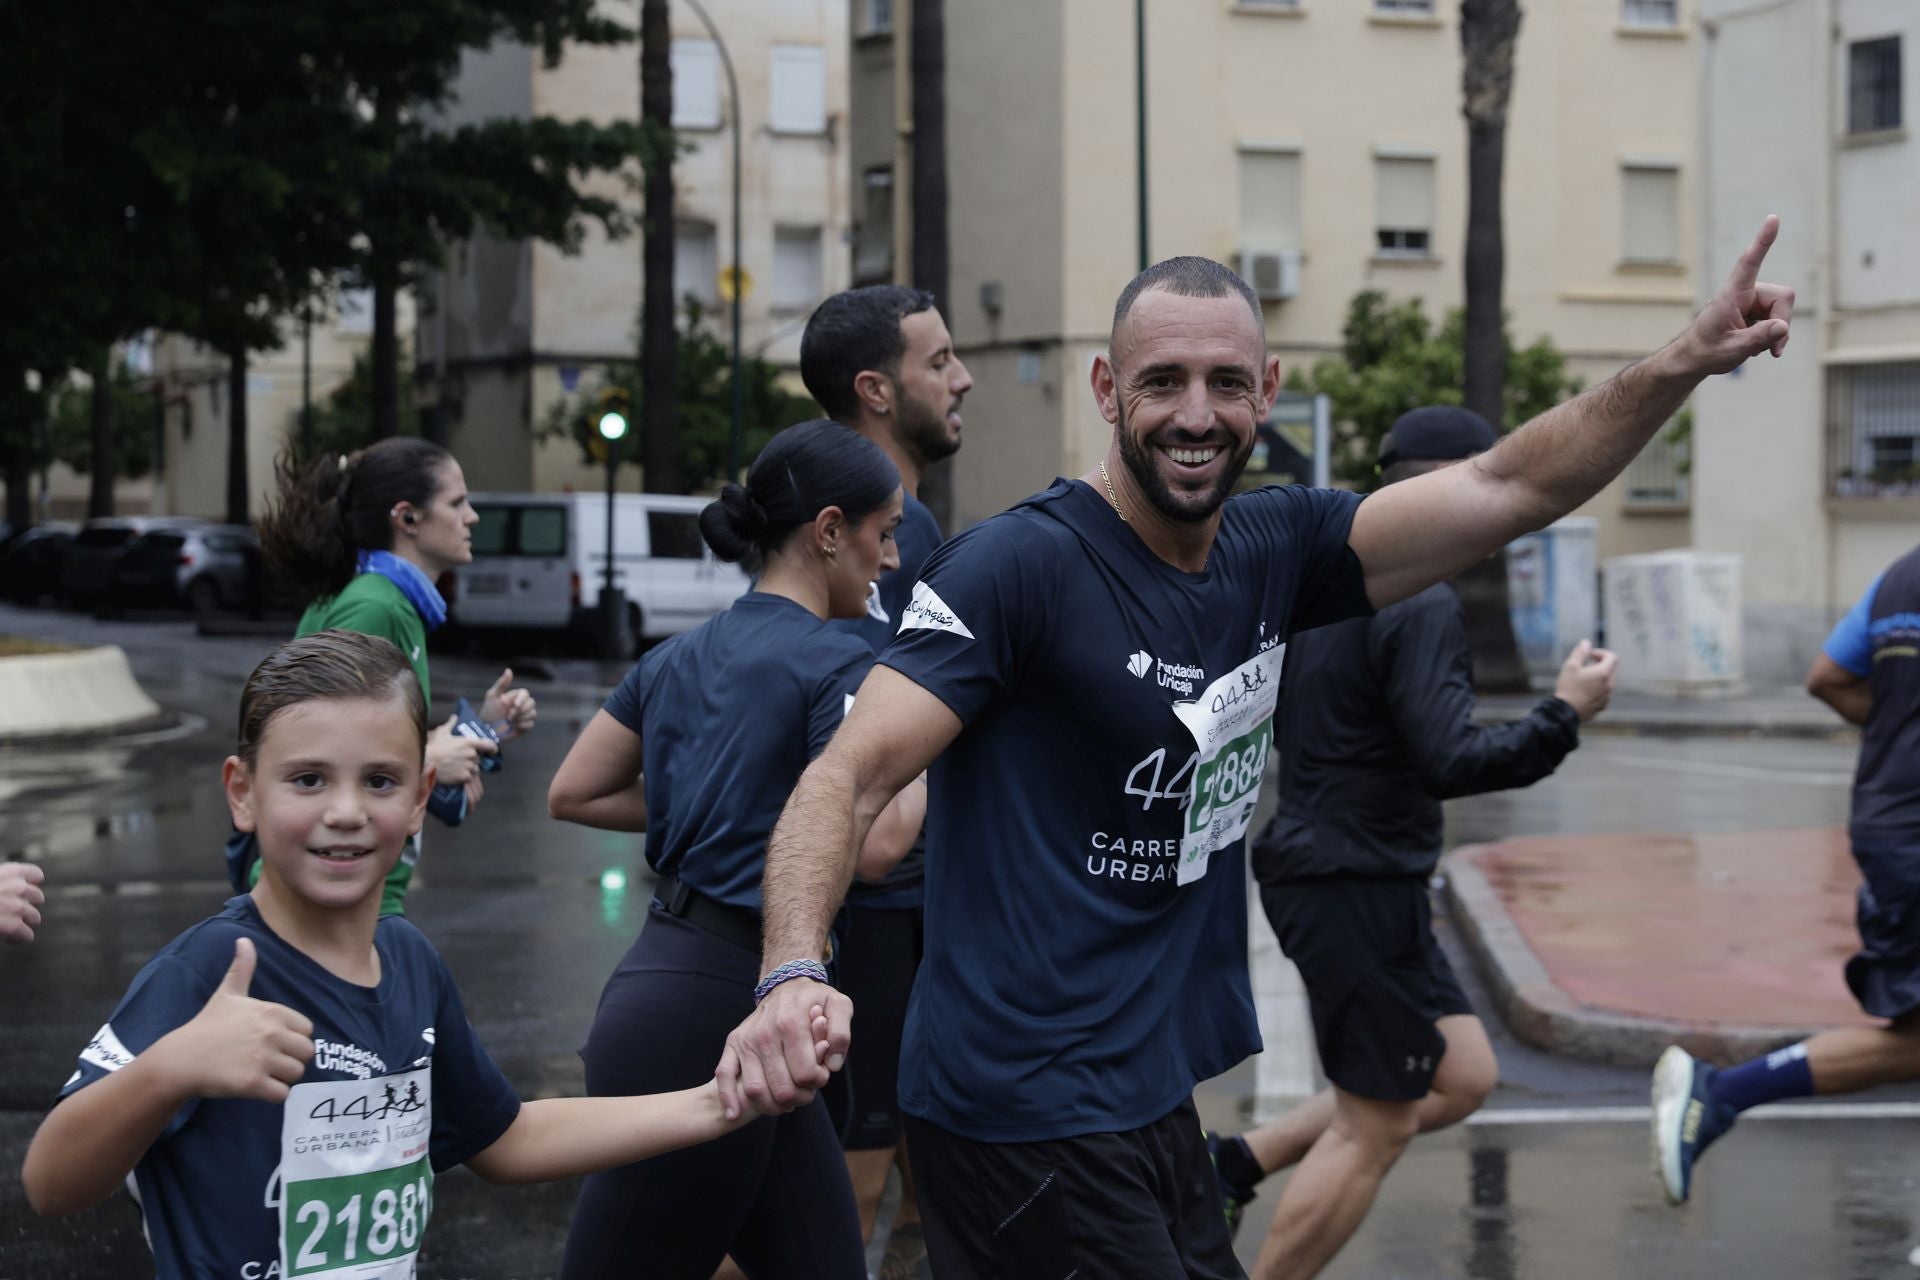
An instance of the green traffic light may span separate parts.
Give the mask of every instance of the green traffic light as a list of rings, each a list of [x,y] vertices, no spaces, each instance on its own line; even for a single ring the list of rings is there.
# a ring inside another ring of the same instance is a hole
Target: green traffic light
[[[628,425],[626,417],[617,411],[608,411],[599,419],[598,429],[603,438],[612,441],[621,439],[626,433]]]

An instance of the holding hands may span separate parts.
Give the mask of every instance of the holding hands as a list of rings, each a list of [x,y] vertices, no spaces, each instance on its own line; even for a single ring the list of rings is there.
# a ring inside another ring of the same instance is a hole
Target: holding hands
[[[802,978],[782,983],[771,991],[746,1020],[730,1034],[714,1075],[724,1115],[731,1121],[748,1109],[766,1115],[782,1114],[808,1104],[833,1072],[842,1068],[850,1039],[851,999],[829,986]]]
[[[0,863],[0,943],[28,944],[34,939],[34,928],[42,922],[38,909],[45,901],[41,886],[45,874],[34,864],[18,862]]]

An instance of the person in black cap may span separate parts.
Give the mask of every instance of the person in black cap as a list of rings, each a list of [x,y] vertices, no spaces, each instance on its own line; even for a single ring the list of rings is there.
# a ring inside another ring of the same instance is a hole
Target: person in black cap
[[[1260,1279],[1313,1276],[1330,1261],[1361,1223],[1384,1177],[1414,1135],[1458,1123],[1478,1108],[1496,1083],[1497,1067],[1488,1037],[1433,936],[1428,885],[1442,850],[1442,799],[1527,785],[1553,772],[1610,697],[1616,657],[1582,640],[1560,669],[1554,693],[1516,723],[1476,724],[1464,608],[1450,584],[1442,582],[1380,612],[1297,634],[1285,655],[1275,739],[1288,745],[1280,761],[1277,811],[1252,844],[1251,860],[1267,916],[1307,990],[1321,1064],[1332,1086],[1265,1126],[1242,1135],[1209,1137],[1229,1217],[1235,1223],[1260,1178],[1298,1163],[1280,1199],[1253,1275]],[[1446,466],[1492,448],[1499,436],[1484,418],[1462,407],[1427,406],[1401,416],[1384,439],[1379,461],[1382,487]]]

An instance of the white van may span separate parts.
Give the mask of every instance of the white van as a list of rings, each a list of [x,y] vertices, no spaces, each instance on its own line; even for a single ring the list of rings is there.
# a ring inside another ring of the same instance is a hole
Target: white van
[[[451,612],[460,627],[489,630],[567,630],[591,638],[605,572],[607,499],[604,493],[473,493],[469,497],[480,518],[473,530],[473,561],[456,570]],[[697,516],[709,499],[671,495],[617,494],[614,499],[614,582],[626,595],[629,634],[651,641],[687,630],[726,608],[751,585],[739,566],[717,560],[700,535]]]

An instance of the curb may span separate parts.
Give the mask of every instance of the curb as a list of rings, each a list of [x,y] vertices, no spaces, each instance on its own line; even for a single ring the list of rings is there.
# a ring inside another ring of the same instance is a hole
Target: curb
[[[26,655],[0,659],[0,706],[5,708],[5,720],[0,723],[0,744],[12,744],[48,738],[119,732],[159,724],[169,715],[143,691],[134,676],[125,653],[119,646],[109,645],[55,653]]]
[[[1518,1039],[1543,1051],[1610,1065],[1650,1069],[1666,1046],[1677,1043],[1696,1057],[1725,1066],[1804,1039],[1820,1029],[1747,1024],[1686,1023],[1627,1015],[1583,1004],[1559,989],[1477,864],[1477,854],[1491,845],[1468,845],[1454,850],[1443,863],[1446,903],[1506,1025]]]

